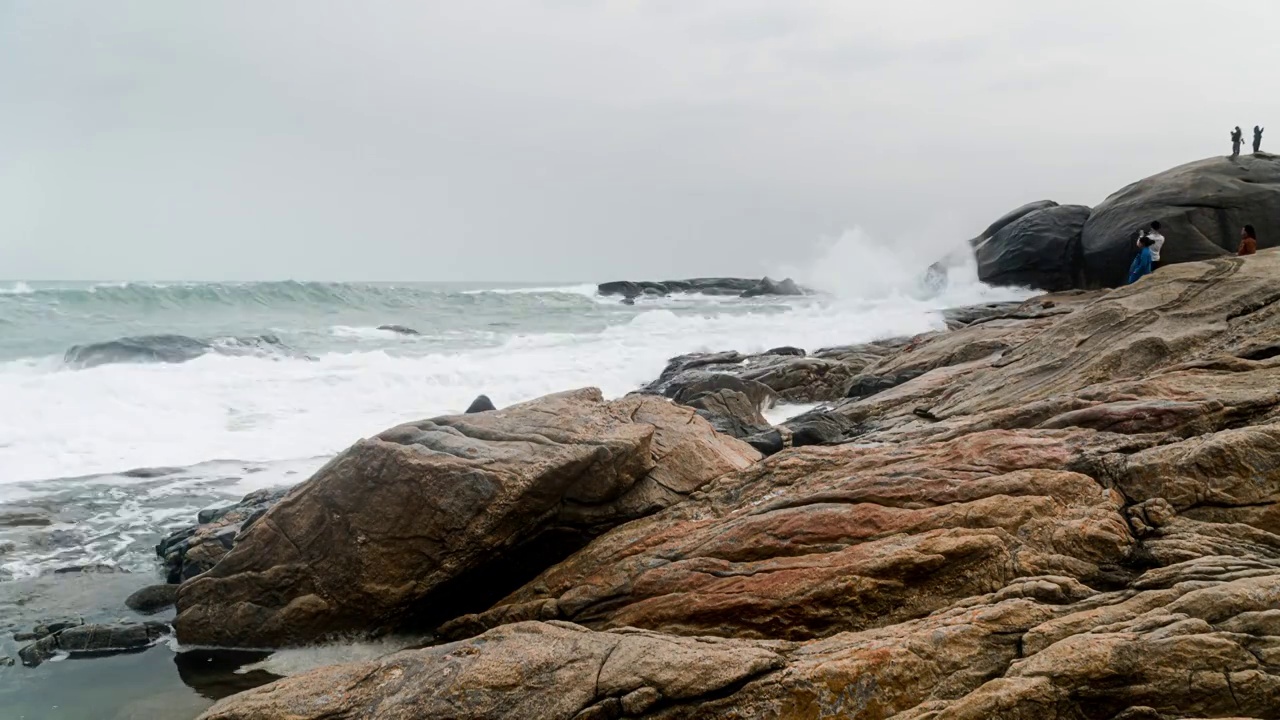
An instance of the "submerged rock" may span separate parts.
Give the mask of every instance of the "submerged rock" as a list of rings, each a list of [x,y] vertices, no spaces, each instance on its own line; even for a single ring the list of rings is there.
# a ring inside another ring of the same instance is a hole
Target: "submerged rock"
[[[403,628],[488,603],[528,576],[609,528],[673,504],[711,480],[760,458],[750,446],[717,433],[691,410],[652,396],[633,396],[605,403],[597,389],[587,389],[552,395],[495,412],[443,417],[396,427],[343,452],[242,533],[231,552],[207,572],[181,585],[175,626],[182,643],[253,647],[299,644],[341,633],[364,633]]]
[[[61,653],[78,654],[110,654],[140,650],[151,646],[170,630],[168,624],[148,622],[136,624],[112,624],[80,625],[59,630],[43,637],[33,644],[23,648],[18,652],[23,664],[29,667],[35,667]]]
[[[376,328],[379,330],[386,331],[409,336],[417,336],[421,334],[420,332],[412,328],[403,325],[393,324],[389,324],[385,325],[381,325]]]

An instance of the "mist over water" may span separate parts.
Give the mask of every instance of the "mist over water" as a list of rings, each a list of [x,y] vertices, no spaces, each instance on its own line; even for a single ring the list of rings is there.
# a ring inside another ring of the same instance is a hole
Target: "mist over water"
[[[786,344],[811,349],[939,329],[941,308],[1025,297],[1025,292],[981,286],[965,268],[953,268],[946,286],[930,288],[920,280],[933,257],[880,245],[856,229],[831,242],[810,264],[783,270],[821,293],[803,297],[750,299],[696,296],[640,299],[633,306],[595,295],[594,285],[541,287],[334,283],[120,283],[84,285],[27,282],[0,284],[0,448],[0,504],[101,494],[103,510],[74,529],[103,538],[91,555],[97,561],[130,562],[152,523],[177,523],[200,506],[266,485],[299,481],[330,456],[357,440],[401,422],[462,411],[481,392],[501,407],[566,389],[597,385],[609,397],[621,396],[657,376],[670,357],[687,352],[733,349],[751,353]],[[185,468],[164,478],[139,480],[118,473],[145,467]],[[69,362],[104,343],[111,352],[100,365]],[[10,573],[35,571],[34,554],[8,568]],[[388,323],[406,326],[421,334],[409,336],[377,328]],[[40,555],[50,562],[68,559],[62,551]],[[177,343],[184,351],[173,358],[161,352]]]

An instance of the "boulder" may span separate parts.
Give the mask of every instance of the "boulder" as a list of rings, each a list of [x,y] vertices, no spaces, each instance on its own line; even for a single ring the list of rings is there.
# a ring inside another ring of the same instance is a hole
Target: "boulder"
[[[466,410],[464,414],[471,414],[496,410],[496,407],[488,396],[483,394],[476,397]]]
[[[978,241],[974,247],[980,280],[991,285],[1028,287],[1051,291],[1066,290],[1081,286],[1081,237],[1084,226],[1090,215],[1090,208],[1078,205],[1055,205],[1038,204],[1036,208],[1006,223],[993,234]]]
[[[606,403],[596,388],[552,395],[494,412],[442,417],[394,428],[345,450],[243,532],[231,551],[211,569],[180,587],[176,631],[182,643],[263,647],[300,644],[340,634],[404,629],[446,618],[461,610],[481,608],[524,579],[610,527],[674,504],[712,479],[754,463],[760,455],[747,444],[718,434],[693,411],[652,396],[633,396]]]
[[[131,594],[125,601],[126,607],[143,614],[153,614],[173,606],[176,601],[178,586],[173,584],[147,586]]]
[[[725,386],[742,391],[763,409],[780,400],[793,403],[814,403],[838,399],[844,396],[851,382],[866,361],[855,352],[849,352],[849,358],[836,358],[817,355],[807,356],[795,348],[780,348],[781,353],[769,352],[756,355],[744,355],[738,352],[696,353],[673,358],[658,378],[646,386],[643,391],[663,394],[677,400],[683,389],[691,387],[704,388],[708,382],[733,382],[728,380],[717,381],[712,378],[731,378],[748,382],[749,391],[737,385]]]
[[[43,637],[36,642],[19,650],[19,656],[25,666],[36,667],[61,653],[102,655],[141,650],[151,646],[169,631],[168,624],[148,622],[133,624],[109,624],[79,625],[59,630]]]
[[[1280,245],[1280,157],[1263,153],[1231,158],[1217,157],[1190,163],[1159,173],[1119,190],[1095,208],[1083,230],[1082,245],[1085,280],[1091,286],[1115,287],[1124,284],[1135,249],[1136,232],[1156,220],[1160,221],[1166,240],[1161,252],[1161,265],[1198,261],[1235,254],[1242,225],[1251,223],[1258,231],[1259,249]]]

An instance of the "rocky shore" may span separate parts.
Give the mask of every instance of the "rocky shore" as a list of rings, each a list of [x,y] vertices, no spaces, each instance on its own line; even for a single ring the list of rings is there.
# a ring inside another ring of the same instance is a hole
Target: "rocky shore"
[[[1176,264],[1119,291],[1068,292],[951,313],[948,330],[850,347],[683,356],[640,393],[607,402],[593,389],[567,391],[519,405],[411,423],[356,443],[305,482],[286,492],[257,494],[162,542],[159,551],[178,586],[175,629],[180,643],[257,649],[387,635],[418,637],[420,648],[294,675],[223,699],[201,717],[207,720],[439,717],[466,718],[1089,718],[1280,717],[1280,254],[1263,254]],[[775,427],[760,412],[783,399],[819,406]]]

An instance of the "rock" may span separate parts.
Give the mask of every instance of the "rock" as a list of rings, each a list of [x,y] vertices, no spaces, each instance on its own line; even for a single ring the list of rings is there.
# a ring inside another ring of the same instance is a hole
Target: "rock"
[[[497,409],[488,396],[482,394],[475,398],[465,411],[465,414],[471,414],[496,410]]]
[[[603,283],[597,286],[597,293],[603,296],[618,295],[628,298],[635,298],[644,295],[666,295],[674,293],[693,293],[709,295],[735,295],[745,297],[751,297],[759,295],[799,295],[804,293],[792,280],[774,281],[767,279],[719,278],[697,278],[697,279],[650,282],[617,281]]]
[[[386,331],[408,336],[418,336],[422,334],[414,329],[403,325],[393,324],[388,324],[386,325],[381,325],[376,328],[379,330]]]
[[[763,355],[788,356],[806,357],[807,352],[803,349],[790,346],[783,346],[767,350]]]
[[[51,525],[53,521],[47,514],[41,512],[31,511],[18,511],[14,512],[6,512],[0,513],[0,527],[42,527]]]
[[[1087,453],[1126,447],[1127,437],[1077,430],[972,433],[951,441],[908,447],[807,447],[780,453],[750,468],[723,477],[694,497],[664,512],[617,527],[483,613],[457,619],[440,629],[444,637],[460,637],[507,622],[551,617],[599,628],[631,626],[672,633],[801,640],[891,624],[932,612],[971,595],[994,591],[1023,576],[1056,575],[1093,583],[1105,566],[1124,564],[1134,547],[1119,492],[1105,491],[1091,478],[1068,469]]]
[[[125,601],[125,605],[131,609],[143,614],[154,614],[172,606],[176,601],[178,586],[171,584],[147,586],[131,594]]]
[[[805,294],[792,279],[788,278],[781,281],[775,281],[767,277],[761,280],[754,286],[741,292],[740,297],[747,298],[763,296],[792,296]]]
[[[636,631],[594,633],[566,623],[524,623],[497,629],[476,640],[402,652],[372,662],[324,668],[226,699],[201,716],[202,720],[242,720],[285,716],[296,720],[359,716],[373,718],[537,718],[546,720],[619,716],[620,711],[642,712],[660,702],[668,706],[696,708],[700,702],[781,667],[782,656],[768,648],[747,642],[712,638],[677,638]]]
[[[13,658],[8,656],[0,656],[0,667],[12,667],[16,664]]]
[[[762,408],[770,406],[778,400],[795,403],[813,403],[839,399],[847,392],[848,385],[863,365],[856,358],[850,361],[825,357],[798,355],[786,348],[787,352],[779,354],[769,353],[747,356],[737,352],[697,353],[673,358],[658,379],[646,386],[644,391],[659,393],[675,399],[684,387],[695,386],[702,388],[717,377],[731,377],[750,382],[750,392],[737,385],[725,386],[745,393]]]
[[[57,575],[74,574],[108,574],[127,573],[128,571],[118,566],[100,563],[76,565],[57,568],[53,570],[53,574]]]
[[[167,584],[176,584],[207,571],[233,547],[242,529],[250,525],[284,497],[289,487],[261,489],[248,494],[236,504],[203,510],[198,513],[197,524],[171,532],[157,546],[156,550],[165,567]]]
[[[770,388],[760,383],[725,374],[694,376],[685,383],[678,383],[671,386],[674,391],[672,398],[676,403],[693,408],[719,432],[738,438],[745,438],[767,430],[770,423],[761,415],[762,410],[773,405],[777,397]]]
[[[34,635],[34,639],[40,639],[59,632],[63,630],[84,625],[83,619],[77,618],[70,618],[59,620],[46,622],[35,626],[31,634]]]
[[[138,624],[82,625],[59,630],[19,650],[19,656],[25,666],[35,667],[63,652],[73,654],[110,654],[140,650],[152,645],[170,630],[168,624],[148,622]]]
[[[789,434],[778,428],[773,428],[745,438],[743,440],[765,456],[769,456],[780,452],[788,446],[789,440]]]
[[[299,644],[341,633],[365,633],[409,627],[480,607],[600,532],[678,501],[714,478],[753,463],[760,455],[744,443],[718,434],[691,410],[652,396],[633,396],[606,403],[595,388],[549,396],[494,412],[437,418],[394,428],[344,451],[242,533],[231,551],[209,571],[180,586],[176,630],[182,643],[260,647]]]
[[[1082,230],[1091,213],[1090,207],[1076,205],[1061,206],[1048,200],[1013,211],[1017,216],[1000,225],[992,234],[981,236],[973,242],[980,280],[991,285],[1028,287],[1051,291],[1067,290],[1083,286],[1083,276],[1081,244]]]
[[[1240,228],[1247,223],[1257,227],[1260,249],[1280,243],[1280,157],[1263,154],[1230,158],[1216,157],[1173,168],[1128,186],[1111,195],[1093,211],[1083,230],[1082,243],[1085,280],[1091,286],[1115,287],[1124,284],[1135,249],[1136,232],[1158,219],[1166,240],[1160,255],[1163,266],[1234,255],[1239,243]]]
[[[843,416],[826,410],[819,409],[807,412],[786,421],[782,425],[790,432],[791,446],[800,447],[811,445],[832,445],[841,443],[858,434],[858,427]]]

